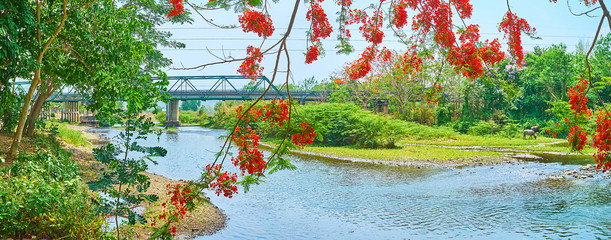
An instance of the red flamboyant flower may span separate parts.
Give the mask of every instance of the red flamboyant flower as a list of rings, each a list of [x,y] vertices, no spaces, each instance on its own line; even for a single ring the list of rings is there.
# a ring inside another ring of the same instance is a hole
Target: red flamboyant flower
[[[292,142],[296,145],[300,146],[303,148],[307,145],[312,144],[316,135],[313,128],[308,126],[310,124],[306,122],[307,123],[300,123],[301,129],[298,130],[298,133],[292,135]]]
[[[306,54],[306,59],[305,61],[308,65],[309,64],[318,59],[319,53],[318,47],[314,45],[315,46],[310,46],[310,47],[307,53]]]
[[[270,126],[272,129],[276,123],[280,127],[282,127],[284,121],[289,119],[289,109],[290,107],[288,102],[278,99],[280,100],[272,100],[271,103],[264,106],[266,110],[265,116],[262,121],[271,122]]]
[[[329,22],[326,14],[323,8],[315,1],[311,1],[311,7],[306,14],[307,20],[312,22],[310,38],[312,42],[318,41],[322,38],[323,39],[329,37],[333,30],[333,29]]]
[[[167,14],[167,18],[170,18],[178,15],[179,14],[184,12],[184,7],[182,4],[182,0],[170,0],[169,3],[175,6],[171,9],[169,13]]]
[[[597,168],[600,169],[602,168],[604,172],[611,169],[611,154],[610,156],[611,148],[611,114],[607,112],[601,110],[597,116],[597,120],[596,121],[597,125],[596,134],[593,135],[593,146],[597,148],[597,153],[593,154],[594,157],[597,162]]]
[[[586,114],[588,117],[592,115],[591,111],[588,108],[587,103],[588,99],[585,95],[586,90],[588,86],[588,80],[580,78],[580,83],[573,87],[569,88],[568,92],[569,100],[570,105],[571,103],[571,108],[574,112],[574,114]],[[568,121],[568,117],[566,120]]]
[[[588,81],[580,78],[580,82],[574,87],[569,88],[568,93],[569,98],[569,102],[571,105],[571,109],[574,116],[574,121],[569,123],[568,118],[564,119],[568,122],[570,128],[570,132],[568,138],[568,146],[574,151],[580,151],[584,148],[587,138],[587,134],[578,124],[585,122],[592,114],[588,108],[587,103],[588,98],[585,96],[587,89],[588,85]]]
[[[460,17],[460,18],[465,19],[467,19],[471,17],[473,9],[473,7],[470,3],[470,0],[451,0],[452,5],[454,5],[455,6]]]
[[[397,3],[399,4],[394,5],[394,13],[392,23],[394,25],[398,28],[402,28],[403,26],[407,24],[407,19],[408,15],[406,9],[407,5],[402,3]]]
[[[505,54],[501,49],[501,45],[498,40],[499,39],[495,39],[491,42],[490,43],[487,39],[483,45],[485,46],[479,48],[479,50],[481,58],[486,64],[493,65],[499,62],[503,59],[505,58]]]
[[[597,3],[597,0],[584,0],[584,2],[586,6],[593,5]],[[553,1],[555,3],[557,3],[557,0],[550,0]]]
[[[535,28],[531,28],[525,19],[519,17],[511,12],[508,11],[499,26],[499,32],[505,32],[505,38],[508,38],[508,42],[510,53],[517,58],[516,62],[520,67],[524,61],[524,56],[521,39],[521,33],[523,32],[527,34],[533,34],[536,30]]]
[[[239,21],[241,24],[244,32],[253,32],[257,33],[259,37],[264,37],[264,38],[268,37],[272,35],[274,31],[274,26],[273,28],[272,20],[264,14],[260,12],[248,9],[241,15],[239,15]]]
[[[245,58],[237,72],[242,74],[245,78],[251,78],[255,82],[258,76],[262,76],[262,72],[264,68],[259,65],[262,60],[263,56],[260,51],[261,50],[250,45],[247,49],[247,53],[249,56]]]
[[[371,70],[371,61],[376,57],[377,49],[371,46],[362,53],[360,58],[353,62],[348,65],[345,69],[345,71],[350,79],[355,80],[363,77],[367,75]]]
[[[479,49],[472,42],[468,42],[461,45],[460,48],[452,47],[448,55],[448,59],[449,63],[455,66],[454,70],[461,73],[464,76],[471,79],[472,81],[483,74],[483,70],[482,61],[479,55]]]
[[[238,189],[236,185],[237,179],[237,174],[233,173],[233,174],[228,173],[227,171],[221,172],[222,165],[218,164],[213,167],[209,165],[206,166],[206,172],[209,172],[214,180],[210,185],[210,189],[215,191],[215,192],[218,197],[222,193],[225,197],[232,198],[233,194],[236,194]]]
[[[338,78],[334,78],[336,79],[333,79],[333,82],[337,84],[341,84],[346,83],[346,81],[342,79]]]

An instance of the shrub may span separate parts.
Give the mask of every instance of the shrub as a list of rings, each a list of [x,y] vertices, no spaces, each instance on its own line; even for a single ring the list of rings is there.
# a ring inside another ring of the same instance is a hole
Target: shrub
[[[469,135],[482,136],[487,135],[491,135],[498,131],[498,127],[496,123],[493,121],[480,121],[476,123],[473,126],[469,127],[467,132]]]
[[[310,122],[316,130],[316,133],[322,135],[322,142],[331,145],[339,146],[346,145],[355,145],[363,147],[393,147],[396,141],[404,137],[406,132],[405,122],[387,117],[377,115],[369,111],[363,110],[353,104],[324,103],[320,104],[300,106],[297,110],[298,114],[296,118],[298,122]]]
[[[0,238],[15,238],[19,239],[34,236],[41,238],[57,239],[61,238],[80,239],[88,239],[99,238],[104,234],[102,230],[104,219],[98,212],[92,200],[94,196],[81,181],[78,176],[78,165],[64,157],[56,157],[47,152],[42,152],[35,155],[21,155],[15,161],[13,166],[2,169],[3,178],[0,182],[0,229]]]
[[[412,122],[406,122],[406,135],[411,138],[418,140],[430,140],[443,138],[448,139],[453,139],[460,134],[453,129],[445,126],[437,127],[432,127]]]
[[[165,123],[166,119],[166,112],[162,111],[160,111],[155,114],[154,115],[156,121],[160,123]]]
[[[512,123],[508,123],[503,126],[502,126],[501,130],[498,134],[504,137],[510,138],[521,137],[523,133],[523,129],[524,130],[520,125]]]

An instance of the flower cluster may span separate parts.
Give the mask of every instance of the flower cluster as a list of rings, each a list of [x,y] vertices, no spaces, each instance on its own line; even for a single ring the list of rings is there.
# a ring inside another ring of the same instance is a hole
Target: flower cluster
[[[210,184],[210,189],[215,191],[218,197],[222,192],[225,197],[232,198],[233,194],[237,194],[238,189],[236,185],[237,179],[237,174],[231,174],[226,171],[221,171],[222,166],[219,164],[217,164],[212,167],[208,164],[205,168],[207,174],[211,174],[215,176],[210,176],[210,179],[215,179],[215,181]]]
[[[407,5],[404,3],[400,2],[400,3],[394,5],[393,8],[394,14],[392,22],[392,24],[398,28],[401,28],[407,24],[407,19],[408,15],[406,9]]]
[[[265,118],[264,116],[263,121],[265,121],[270,122],[272,129],[276,123],[280,127],[282,127],[284,121],[288,119],[289,117],[289,103],[280,99],[278,100],[272,100],[271,103],[264,106],[264,109],[266,109]]]
[[[197,194],[190,189],[187,184],[168,184],[166,187],[168,191],[167,194],[171,196],[169,200],[170,206],[165,202],[160,205],[163,207],[163,212],[157,216],[157,219],[164,222],[162,226],[161,225],[159,229],[174,236],[176,235],[176,226],[171,225],[176,224],[183,219],[190,206],[194,205],[193,204],[195,194]],[[157,223],[157,221],[153,221],[150,226],[155,226]]]
[[[574,112],[575,115],[582,115],[584,114],[588,116],[592,116],[591,110],[588,109],[587,103],[588,99],[585,95],[586,91],[588,87],[588,80],[580,78],[580,82],[574,87],[569,88],[568,92],[569,100],[570,105],[571,103],[571,108]]]
[[[505,32],[505,38],[508,38],[508,42],[510,53],[517,58],[516,62],[520,67],[524,61],[524,56],[521,39],[521,33],[523,32],[527,34],[533,34],[536,30],[535,28],[531,28],[525,19],[519,17],[513,13],[508,11],[499,26],[499,31]]]
[[[611,155],[609,154],[611,150],[611,114],[607,112],[601,110],[597,116],[597,120],[596,121],[597,125],[596,134],[593,135],[593,146],[597,148],[598,152],[593,155],[597,162],[597,168],[600,169],[601,168],[605,171],[611,169]]]
[[[253,32],[257,33],[259,37],[263,37],[265,38],[271,36],[275,30],[272,23],[272,20],[264,14],[260,12],[248,9],[241,15],[239,15],[239,21],[241,25],[244,32]]]
[[[245,78],[250,78],[254,81],[256,81],[257,77],[262,75],[263,67],[258,64],[262,61],[263,55],[260,51],[260,49],[252,46],[248,46],[247,51],[248,57],[245,58],[237,72],[242,74]]]
[[[316,135],[313,128],[308,126],[310,124],[306,122],[307,123],[300,123],[301,129],[298,130],[298,133],[293,134],[292,137],[292,142],[296,145],[300,146],[303,148],[307,145],[312,144]]]
[[[333,30],[333,29],[329,22],[326,14],[324,10],[316,0],[311,0],[310,8],[306,14],[307,21],[311,21],[312,25],[311,26],[310,40],[313,42],[320,41],[321,38],[324,39],[330,36]]]
[[[434,104],[438,104],[437,96],[440,91],[441,93],[442,88],[443,87],[439,84],[434,83],[432,87],[427,90],[427,92],[429,93],[425,94],[425,98],[428,104],[431,104],[431,102]],[[434,101],[431,101],[432,100]]]
[[[315,45],[312,46],[311,45],[306,54],[306,60],[305,62],[309,64],[318,59],[319,53],[318,47]]]
[[[306,60],[305,62],[309,64],[318,59],[319,53],[320,55],[319,46],[322,50],[322,46],[319,41],[322,39],[328,38],[333,31],[326,14],[324,10],[319,3],[324,0],[311,0],[310,3],[310,8],[306,14],[307,21],[311,21],[310,29],[308,33],[309,35],[309,39],[313,45],[309,47],[308,51],[306,55]]]
[[[587,92],[588,85],[588,81],[580,78],[580,82],[574,87],[569,88],[568,92],[570,106],[574,117],[572,122],[567,118],[564,119],[568,124],[570,128],[570,132],[568,138],[568,146],[574,151],[580,151],[584,148],[587,138],[588,134],[579,125],[586,122],[592,114],[591,110],[588,109],[587,102],[588,98],[585,96]]]
[[[259,174],[263,172],[267,167],[267,162],[263,159],[264,155],[258,148],[260,137],[254,130],[248,126],[244,129],[237,128],[236,131],[232,137],[232,139],[239,148],[239,153],[237,157],[232,157],[231,159],[232,163],[240,169],[243,175],[247,173],[250,175],[253,174]]]
[[[182,0],[171,0],[168,2],[174,6],[167,15],[167,18],[170,18],[178,15],[179,14],[184,12],[184,7],[182,3]]]

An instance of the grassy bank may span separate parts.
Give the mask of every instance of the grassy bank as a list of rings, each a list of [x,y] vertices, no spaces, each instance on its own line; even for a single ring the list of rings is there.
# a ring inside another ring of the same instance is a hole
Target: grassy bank
[[[84,135],[82,131],[74,129],[67,123],[57,123],[57,132],[58,130],[57,136],[61,138],[62,140],[68,144],[79,147],[91,147],[92,145],[88,140],[86,136]],[[54,124],[56,123],[51,123]]]
[[[302,152],[306,152],[343,158],[353,158],[375,160],[381,160],[399,163],[404,163],[408,162],[419,163],[448,164],[468,165],[476,163],[489,164],[502,162],[504,158],[502,153],[498,152],[483,150],[479,151],[427,146],[402,145],[392,149],[367,149],[351,147],[324,147],[320,146],[316,147],[312,146],[304,148]]]

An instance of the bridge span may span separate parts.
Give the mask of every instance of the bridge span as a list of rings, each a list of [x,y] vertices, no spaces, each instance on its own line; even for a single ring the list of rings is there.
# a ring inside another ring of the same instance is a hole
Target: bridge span
[[[260,76],[254,81],[239,75],[215,75],[211,76],[167,76],[170,83],[166,91],[160,92],[170,96],[166,109],[166,126],[180,126],[178,111],[179,107],[179,101],[192,100],[199,100],[203,101],[214,100],[236,100],[245,101],[258,99],[261,95],[264,100],[281,99],[287,100],[289,96],[286,90],[282,90],[277,86],[272,84],[270,80],[265,76]],[[79,106],[84,105],[89,101],[86,97],[89,93],[82,94],[71,88],[66,88],[58,91],[48,98],[46,102],[54,102],[63,103],[62,114],[62,119],[66,119],[73,122],[79,122],[82,120],[92,118],[81,118],[79,114]],[[306,101],[327,101],[330,95],[334,91],[315,91],[291,90],[290,93],[291,98],[301,104],[305,104]],[[17,84],[22,86],[30,84],[27,82],[18,82]],[[271,85],[271,87],[267,93],[263,95],[265,89]]]

